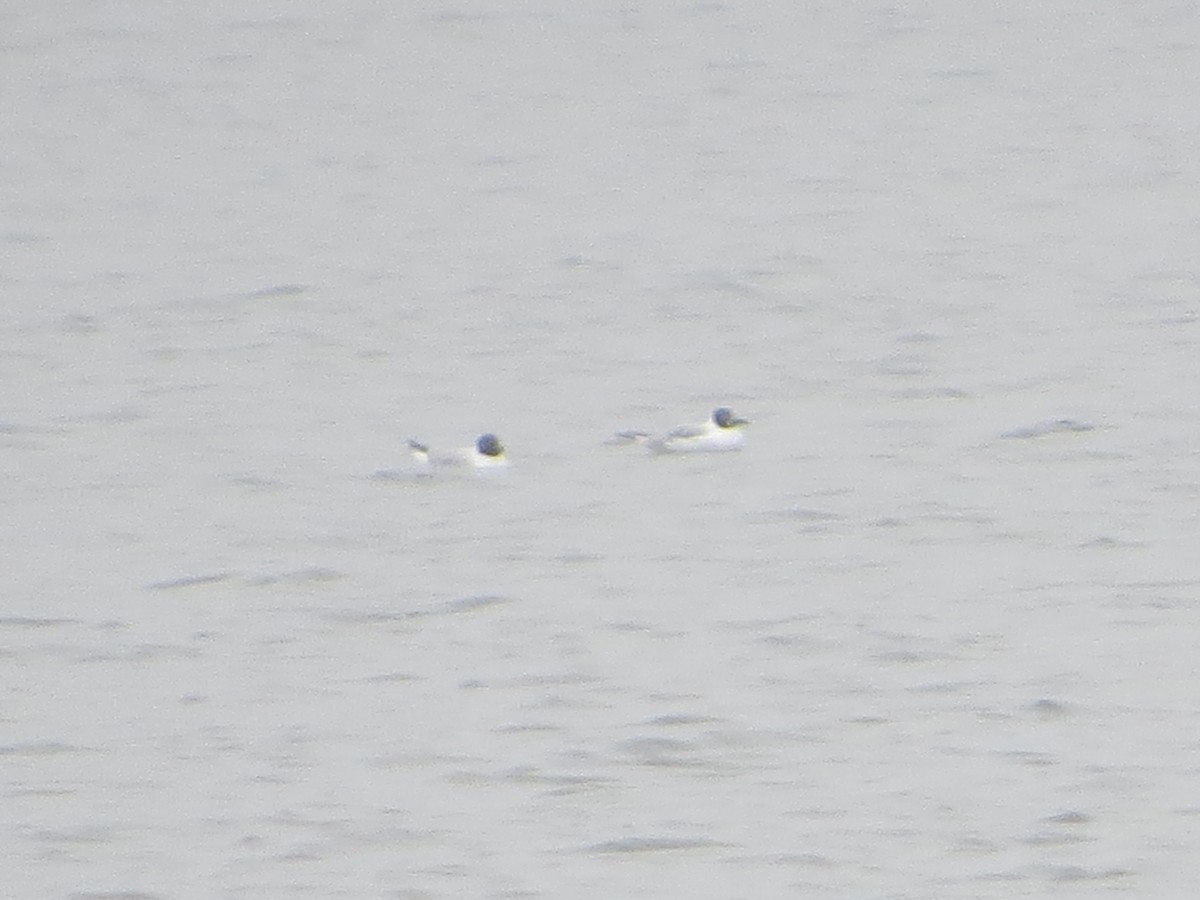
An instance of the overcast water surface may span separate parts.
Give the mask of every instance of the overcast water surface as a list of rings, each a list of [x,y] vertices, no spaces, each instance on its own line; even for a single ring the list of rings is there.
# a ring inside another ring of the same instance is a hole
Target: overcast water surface
[[[1200,279],[1200,16],[1194,3],[723,3],[122,3],[8,3],[0,14],[4,123],[0,136],[0,537],[7,561],[0,599],[0,842],[6,896],[25,898],[830,898],[1193,897],[1200,871]],[[605,442],[612,431],[700,421],[721,404],[752,420],[743,452],[661,459]],[[501,436],[512,464],[500,477],[412,477],[406,440],[453,449],[490,430]]]

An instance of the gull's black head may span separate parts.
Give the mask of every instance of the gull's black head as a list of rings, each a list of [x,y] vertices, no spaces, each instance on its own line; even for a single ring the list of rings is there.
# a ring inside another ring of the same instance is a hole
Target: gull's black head
[[[498,457],[504,454],[504,450],[498,438],[494,434],[488,433],[480,436],[476,442],[476,449],[482,455],[490,457]]]
[[[722,407],[713,411],[712,418],[713,422],[720,428],[733,428],[742,425],[749,424],[748,420],[736,416],[730,408]]]

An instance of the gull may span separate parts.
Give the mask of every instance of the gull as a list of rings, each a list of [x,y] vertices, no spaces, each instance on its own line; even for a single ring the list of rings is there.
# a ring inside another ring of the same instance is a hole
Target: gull
[[[736,416],[730,408],[721,407],[714,410],[708,420],[698,425],[680,426],[658,437],[641,431],[623,431],[615,436],[614,443],[634,443],[643,445],[653,454],[670,454],[704,452],[719,452],[741,449],[744,442],[744,429],[749,420]]]
[[[485,433],[477,438],[473,446],[444,453],[433,452],[426,444],[413,440],[408,442],[414,460],[422,471],[431,472],[436,469],[447,467],[469,467],[477,470],[494,469],[507,467],[508,463],[504,448],[495,434]]]

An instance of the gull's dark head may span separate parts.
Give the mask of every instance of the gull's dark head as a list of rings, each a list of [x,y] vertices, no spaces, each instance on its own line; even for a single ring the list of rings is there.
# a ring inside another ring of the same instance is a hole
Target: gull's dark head
[[[503,455],[504,449],[496,435],[488,433],[480,436],[476,442],[476,448],[479,454],[490,457],[498,457]]]
[[[733,428],[748,424],[748,420],[736,416],[730,408],[722,407],[713,411],[712,420],[719,428]]]

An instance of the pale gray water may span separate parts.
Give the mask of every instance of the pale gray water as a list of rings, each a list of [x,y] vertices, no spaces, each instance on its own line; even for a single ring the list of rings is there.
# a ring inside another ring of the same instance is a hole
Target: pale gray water
[[[4,79],[0,452],[6,470],[0,532],[10,560],[0,615],[0,837],[7,897],[836,897],[1191,896],[1200,869],[1199,528],[1200,22],[1190,4],[919,5],[561,4],[133,4],[10,4],[0,16]],[[663,460],[603,444],[610,431],[695,421],[723,403],[755,420],[742,454]],[[380,475],[404,466],[410,436],[451,447],[494,429],[515,458],[507,478],[416,480]]]

